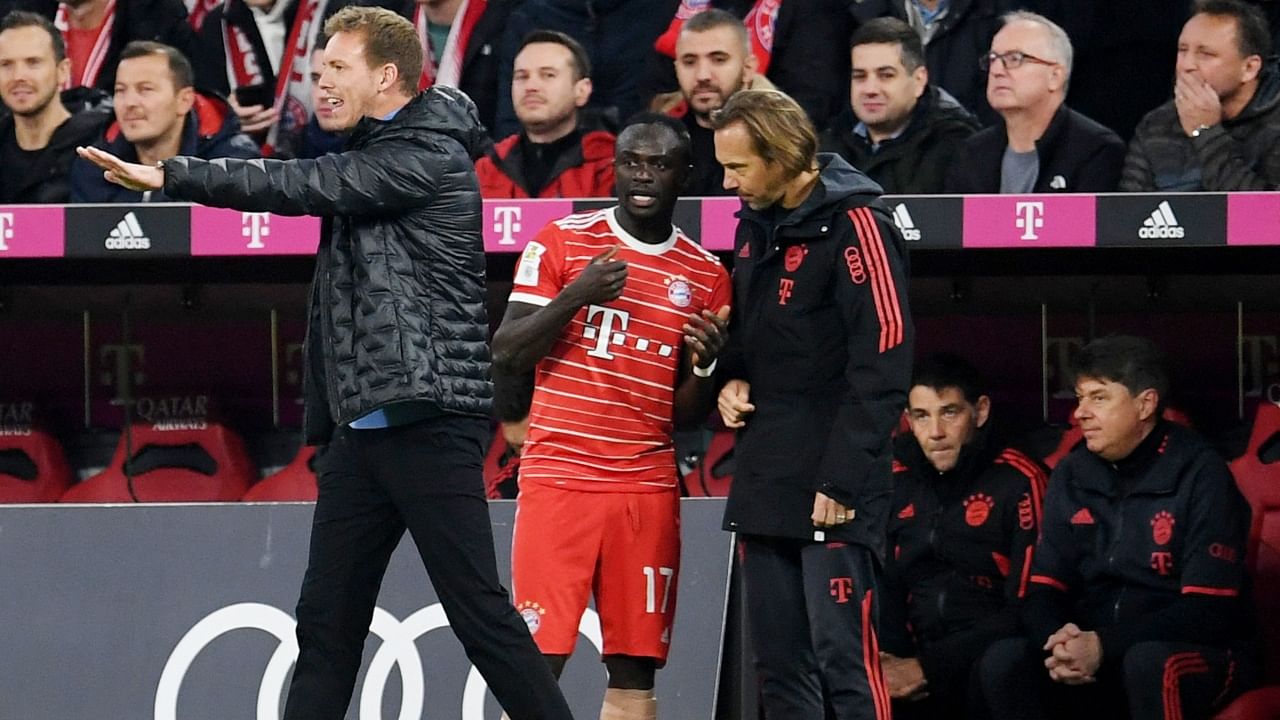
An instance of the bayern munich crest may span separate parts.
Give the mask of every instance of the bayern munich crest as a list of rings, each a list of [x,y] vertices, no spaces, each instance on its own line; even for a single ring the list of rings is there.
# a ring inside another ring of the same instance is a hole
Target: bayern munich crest
[[[679,278],[669,279],[667,291],[668,298],[673,305],[683,308],[687,307],[691,304],[693,296],[692,290],[689,284],[686,280]]]
[[[541,618],[547,611],[536,602],[528,601],[524,601],[515,606],[528,628],[530,634],[536,634],[540,627],[541,623]]]

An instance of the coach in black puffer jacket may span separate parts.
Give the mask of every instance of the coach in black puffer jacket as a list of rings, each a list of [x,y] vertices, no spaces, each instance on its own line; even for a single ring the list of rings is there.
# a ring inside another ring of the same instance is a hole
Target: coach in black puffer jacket
[[[304,377],[306,440],[313,444],[327,441],[336,424],[346,425],[375,411],[404,402],[426,401],[443,413],[488,417],[492,397],[484,290],[485,263],[481,230],[481,201],[471,159],[482,150],[485,134],[472,103],[450,88],[431,88],[410,101],[389,122],[363,118],[351,133],[345,152],[309,160],[200,161],[182,156],[165,162],[165,194],[206,204],[295,215],[312,214],[324,217],[311,296]],[[245,162],[261,172],[243,173]]]

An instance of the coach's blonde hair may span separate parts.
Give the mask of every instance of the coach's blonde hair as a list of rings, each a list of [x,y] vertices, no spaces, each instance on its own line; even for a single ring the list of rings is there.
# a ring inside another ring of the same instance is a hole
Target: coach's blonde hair
[[[818,143],[816,130],[802,107],[786,94],[775,90],[743,90],[732,95],[722,108],[712,113],[710,118],[712,129],[719,130],[737,122],[742,123],[749,133],[755,153],[768,163],[777,163],[785,169],[790,178],[815,168]]]
[[[399,88],[407,95],[412,96],[417,93],[424,60],[422,45],[413,24],[394,12],[379,7],[357,6],[347,6],[332,16],[325,24],[323,30],[325,36],[332,38],[336,33],[343,32],[362,35],[366,61],[370,68],[376,68],[386,64],[396,65],[399,76]]]

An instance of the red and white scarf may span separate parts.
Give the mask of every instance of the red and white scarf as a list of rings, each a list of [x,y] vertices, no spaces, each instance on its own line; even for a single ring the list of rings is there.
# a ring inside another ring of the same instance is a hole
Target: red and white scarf
[[[225,1],[223,0],[194,0],[194,4],[189,4],[188,21],[193,30],[199,31],[206,17],[215,9]]]
[[[774,42],[774,35],[782,0],[757,0],[743,21],[748,33],[753,54],[757,60],[756,72],[762,74],[767,72]],[[694,15],[710,8],[712,0],[681,0],[677,13],[668,28],[655,42],[654,46],[657,51],[668,57],[674,58],[676,42],[685,21]]]
[[[325,0],[299,0],[300,4],[284,46],[285,51],[274,79],[273,105],[280,114],[280,120],[269,130],[266,147],[276,145],[282,127],[287,131],[300,131],[311,115],[310,72],[310,58],[315,38],[314,23],[323,16]],[[264,83],[270,71],[270,58],[257,58],[254,43],[243,28],[228,22],[224,13],[223,28],[228,70],[228,80],[233,92],[238,87],[245,87]]]
[[[66,89],[81,86],[92,87],[96,84],[110,49],[113,28],[115,20],[116,0],[108,0],[103,21],[99,27],[91,52],[85,65],[81,70],[79,80],[70,75],[61,88]],[[69,16],[71,7],[65,3],[59,3],[54,22],[57,29],[65,35],[70,28]]]
[[[426,15],[421,5],[415,7],[413,22],[424,51],[424,59],[422,71],[419,81],[419,90],[423,90],[437,83],[456,88],[461,79],[462,63],[470,37],[476,25],[486,9],[487,0],[462,0],[446,40],[445,46],[441,52],[439,66],[435,65]]]

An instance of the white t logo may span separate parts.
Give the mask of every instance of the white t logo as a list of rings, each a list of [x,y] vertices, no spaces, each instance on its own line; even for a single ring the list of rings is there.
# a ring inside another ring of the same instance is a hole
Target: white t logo
[[[11,213],[0,213],[0,252],[9,251],[6,241],[12,239],[14,235],[13,224],[14,226],[14,215]]]
[[[248,249],[261,249],[265,248],[262,238],[270,236],[270,214],[263,212],[242,212],[242,236],[249,238]]]
[[[587,320],[587,325],[583,332],[584,339],[589,340],[595,339],[595,347],[587,352],[588,356],[610,360],[614,359],[614,355],[609,352],[609,345],[622,345],[626,338],[625,333],[629,324],[629,313],[625,311],[594,305],[588,307]],[[598,325],[594,322],[597,315],[604,315]],[[615,330],[615,320],[617,325]]]
[[[518,206],[501,206],[494,209],[495,217],[493,228],[494,232],[500,233],[499,245],[515,245],[516,241],[513,233],[521,232],[521,218],[522,208]]]
[[[1023,234],[1020,239],[1027,240],[1039,240],[1036,230],[1043,227],[1044,202],[1016,202],[1016,212],[1017,217],[1015,223],[1017,227],[1024,230]]]

